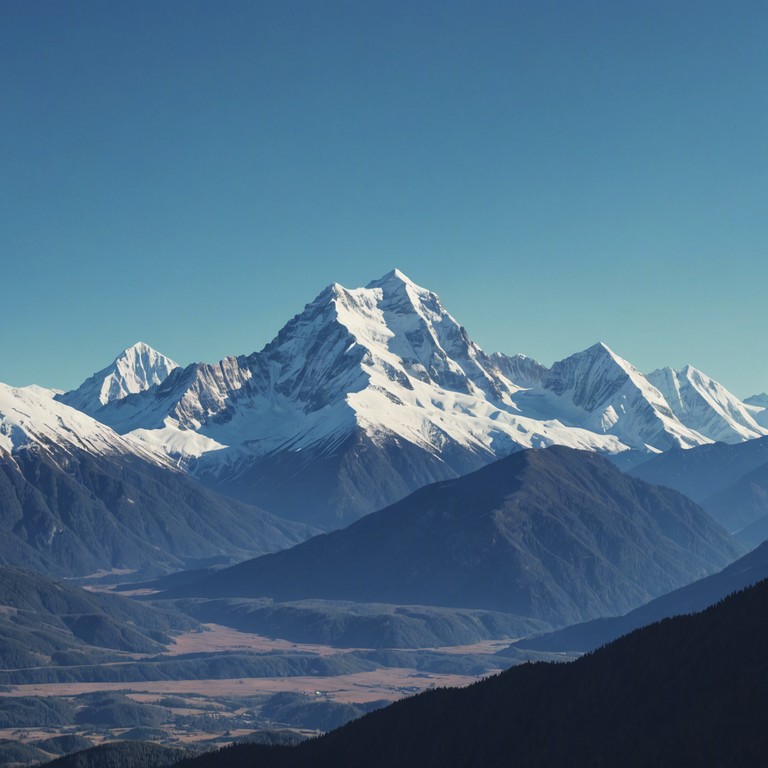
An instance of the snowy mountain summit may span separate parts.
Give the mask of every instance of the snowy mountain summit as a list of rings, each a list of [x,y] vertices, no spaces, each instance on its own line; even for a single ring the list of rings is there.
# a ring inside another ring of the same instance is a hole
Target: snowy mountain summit
[[[84,412],[92,415],[101,407],[111,402],[122,399],[128,395],[144,391],[155,385],[160,384],[178,366],[174,361],[158,352],[144,342],[138,342],[125,350],[108,366],[87,379],[79,388],[56,397],[62,402]]]
[[[332,283],[298,314],[260,352],[180,369],[165,357],[159,367],[137,365],[135,356],[125,368],[117,361],[61,400],[84,410],[91,407],[99,420],[165,453],[205,483],[285,515],[333,527],[385,505],[430,482],[460,475],[519,449],[557,444],[614,454],[631,449],[655,452],[725,439],[736,442],[768,431],[739,409],[738,400],[721,387],[712,398],[669,402],[671,388],[664,376],[648,377],[601,343],[547,367],[523,355],[486,354],[447,311],[436,294],[418,285],[397,269],[361,288],[351,289]]]
[[[767,431],[756,421],[754,410],[726,390],[723,386],[692,366],[688,365],[679,371],[669,368],[659,369],[649,374],[647,378],[661,391],[673,412],[680,421],[693,424],[698,432],[711,440],[732,443],[763,436]]]

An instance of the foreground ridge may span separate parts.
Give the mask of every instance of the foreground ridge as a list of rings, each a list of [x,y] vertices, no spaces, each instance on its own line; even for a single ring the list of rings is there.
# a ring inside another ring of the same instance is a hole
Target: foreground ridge
[[[764,662],[763,617],[768,606],[768,581],[764,581],[699,614],[668,619],[635,632],[570,664],[525,664],[465,689],[445,689],[424,693],[375,712],[315,740],[290,748],[238,746],[178,763],[178,768],[236,767],[257,764],[262,768],[345,766],[437,768],[456,765],[515,766],[684,766],[763,765],[768,741],[763,725],[768,714],[768,679]]]

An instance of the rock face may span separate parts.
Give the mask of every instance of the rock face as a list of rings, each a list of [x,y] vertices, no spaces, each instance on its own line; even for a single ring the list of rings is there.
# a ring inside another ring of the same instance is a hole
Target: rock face
[[[629,478],[598,454],[558,447],[520,452],[464,477],[423,488],[397,504],[366,517],[346,529],[312,539],[289,550],[252,560],[222,571],[180,590],[184,596],[223,597],[270,597],[280,601],[316,598],[489,609],[542,619],[556,625],[626,611],[662,593],[713,572],[735,559],[740,549],[701,509],[680,494]]]

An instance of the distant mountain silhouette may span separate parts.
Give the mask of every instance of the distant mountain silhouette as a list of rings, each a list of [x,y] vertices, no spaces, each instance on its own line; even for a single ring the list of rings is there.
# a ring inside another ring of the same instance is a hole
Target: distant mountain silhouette
[[[698,503],[741,542],[748,547],[756,546],[768,538],[768,438],[760,438],[734,445],[719,443],[682,450],[676,449],[657,456],[629,470],[628,474],[656,484],[676,489]]]
[[[703,508],[728,529],[733,530],[735,538],[746,546],[754,547],[768,539],[768,461],[766,463],[749,472],[727,488],[709,497],[702,502]]]
[[[727,488],[749,472],[768,462],[768,436],[733,445],[720,442],[687,449],[674,449],[655,456],[629,470],[628,474],[654,484],[670,487],[699,502]]]

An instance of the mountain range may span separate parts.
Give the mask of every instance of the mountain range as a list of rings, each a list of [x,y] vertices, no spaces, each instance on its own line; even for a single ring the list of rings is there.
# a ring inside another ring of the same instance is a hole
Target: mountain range
[[[650,621],[703,607],[766,574],[768,526],[768,395],[740,399],[695,367],[663,368],[646,375],[601,342],[547,366],[527,356],[484,352],[432,293],[395,270],[362,288],[329,285],[260,351],[184,367],[140,341],[70,392],[0,384],[0,633],[5,681],[127,680],[359,671],[390,665],[487,671],[523,659],[592,649]],[[396,763],[443,764],[467,742],[475,763],[509,762],[505,739],[511,711],[516,729],[515,749],[533,764],[567,764],[574,748],[617,765],[616,748],[654,765],[677,748],[673,731],[652,723],[653,745],[638,747],[649,712],[646,701],[682,728],[680,686],[700,700],[701,662],[707,657],[730,711],[742,713],[733,691],[744,693],[743,710],[765,699],[749,687],[756,643],[742,632],[764,600],[764,588],[699,618],[647,630],[562,671],[533,666],[513,677],[513,699],[503,683],[480,684],[469,694],[441,693],[436,712],[415,711],[419,733],[386,718],[383,733],[346,740],[365,765],[369,739],[379,740],[375,759],[389,754],[395,732],[412,744],[432,733],[430,759],[394,744]],[[305,652],[197,654],[150,658],[199,620],[290,641],[356,648],[329,661]],[[126,592],[151,593],[154,606],[80,589],[64,580],[125,581]],[[524,637],[497,656],[441,653],[439,646]],[[609,749],[595,752],[587,724],[608,719]],[[467,734],[461,710],[484,712]],[[722,658],[724,648],[743,655],[735,667]],[[713,707],[688,718],[701,729]],[[742,753],[752,755],[751,741],[743,734]],[[616,729],[609,719],[625,705]]]
[[[347,289],[335,283],[320,293],[259,352],[181,367],[143,344],[135,345],[73,391],[57,395],[58,400],[87,413],[157,456],[164,456],[209,487],[289,518],[333,529],[387,505],[431,482],[457,477],[518,450],[555,444],[618,455],[636,450],[649,454],[721,441],[737,443],[768,434],[762,400],[741,401],[716,382],[690,366],[680,371],[665,369],[645,375],[601,342],[548,367],[522,355],[486,354],[444,308],[438,296],[395,270],[362,288]]]
[[[760,395],[743,402],[695,368],[658,370],[646,376],[601,342],[547,367],[524,355],[485,354],[441,304],[439,297],[395,270],[364,288],[348,290],[335,283],[324,290],[260,352],[182,367],[140,341],[74,390],[63,393],[36,387],[0,387],[0,494],[2,498],[3,562],[42,569],[55,575],[83,575],[116,568],[150,575],[213,561],[238,560],[293,545],[320,529],[336,529],[399,500],[430,483],[457,478],[521,450],[557,445],[602,453],[622,465],[638,464],[638,476],[665,484],[665,477],[646,474],[652,466],[705,452],[734,450],[740,481],[748,469],[767,473],[748,457],[768,434]],[[710,503],[713,514],[752,547],[768,532],[766,484],[759,476]]]

